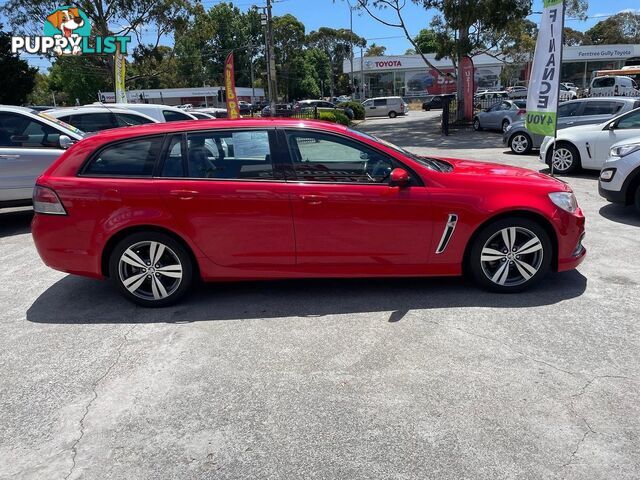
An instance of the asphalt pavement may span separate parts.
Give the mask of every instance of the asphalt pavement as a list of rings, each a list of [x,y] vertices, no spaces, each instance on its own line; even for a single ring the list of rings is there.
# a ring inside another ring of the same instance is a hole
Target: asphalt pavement
[[[607,204],[597,193],[597,175],[588,173],[565,178],[574,189],[587,218],[587,258],[577,271],[551,275],[537,288],[515,296],[484,293],[461,279],[357,280],[314,280],[205,285],[176,307],[150,311],[125,302],[108,283],[66,275],[45,267],[37,256],[29,231],[30,213],[27,209],[0,212],[0,478],[25,479],[383,479],[639,479],[640,475],[640,217],[633,210]],[[506,154],[498,133],[459,131],[442,138],[437,129],[437,112],[413,112],[406,118],[369,120],[358,127],[423,154],[476,159],[543,169],[535,157]]]

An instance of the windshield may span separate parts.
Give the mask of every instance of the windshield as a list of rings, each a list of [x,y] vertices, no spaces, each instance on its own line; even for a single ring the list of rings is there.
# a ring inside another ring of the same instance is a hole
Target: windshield
[[[77,128],[54,117],[42,112],[33,111],[33,113],[44,119],[70,131],[81,137],[85,137],[87,133]]]
[[[348,129],[348,131],[356,135],[382,144],[392,149],[430,169],[441,172],[447,172],[452,169],[451,165],[443,161],[427,157],[420,156],[410,152],[396,145],[373,135],[368,134],[352,129]]]

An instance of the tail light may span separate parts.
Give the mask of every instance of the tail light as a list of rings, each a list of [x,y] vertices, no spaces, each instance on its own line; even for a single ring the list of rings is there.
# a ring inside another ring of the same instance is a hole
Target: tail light
[[[56,215],[68,215],[63,205],[58,196],[53,189],[37,185],[35,185],[33,193],[33,208],[36,213]]]
[[[523,108],[519,109],[518,108],[517,114],[518,116],[525,115],[526,113],[526,109],[521,109]]]

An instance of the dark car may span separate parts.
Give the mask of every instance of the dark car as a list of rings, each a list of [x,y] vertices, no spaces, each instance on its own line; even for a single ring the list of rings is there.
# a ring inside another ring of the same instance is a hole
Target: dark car
[[[456,95],[450,94],[444,94],[442,95],[435,95],[427,96],[426,100],[422,104],[422,110],[427,111],[434,109],[442,109],[444,104],[454,99]]]
[[[290,117],[293,112],[292,108],[290,104],[276,104],[276,109],[275,114],[272,113],[270,104],[266,106],[262,109],[261,116],[264,117]]]

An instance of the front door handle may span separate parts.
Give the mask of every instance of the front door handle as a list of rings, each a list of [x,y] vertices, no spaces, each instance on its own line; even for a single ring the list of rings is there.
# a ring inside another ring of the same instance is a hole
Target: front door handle
[[[171,190],[169,193],[171,196],[176,197],[182,200],[190,200],[194,198],[198,195],[199,191],[187,190]]]
[[[0,158],[11,159],[15,159],[20,158],[20,155],[18,154],[0,154]]]
[[[322,203],[323,201],[327,199],[327,196],[315,194],[302,194],[304,195],[300,195],[300,199],[309,204],[310,205],[318,205]]]

